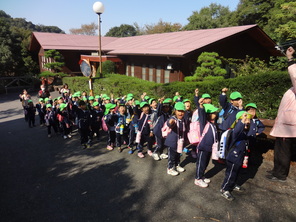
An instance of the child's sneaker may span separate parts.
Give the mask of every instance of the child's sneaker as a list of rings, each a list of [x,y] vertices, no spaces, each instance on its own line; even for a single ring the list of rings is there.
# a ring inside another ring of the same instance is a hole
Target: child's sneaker
[[[122,151],[121,147],[119,147],[117,148],[119,153],[123,152]]]
[[[132,147],[128,147],[129,151],[128,152],[129,154],[133,154],[133,148]]]
[[[205,180],[199,179],[195,179],[194,184],[203,188],[204,188],[208,187],[208,184],[203,181]]]
[[[65,139],[67,139],[67,136],[65,135],[62,137]]]
[[[153,152],[150,150],[148,150],[147,153],[149,156],[152,156]]]
[[[68,134],[67,137],[70,138],[72,137],[71,134]]]
[[[168,157],[168,155],[163,153],[163,154],[160,155],[160,159],[167,159]]]
[[[167,169],[167,174],[174,176],[175,176],[179,175],[179,171],[178,173],[175,169],[171,168],[172,169]]]
[[[235,199],[229,191],[220,190],[221,194],[221,196],[230,201],[233,201]]]
[[[153,159],[157,161],[160,160],[160,159],[157,153],[153,153],[152,155]]]
[[[177,165],[176,168],[177,171],[180,172],[180,173],[185,171],[185,169],[179,165]]]
[[[235,185],[233,189],[233,191],[243,192],[247,190],[246,189],[238,185]]]
[[[139,152],[138,155],[139,158],[144,158],[145,157],[143,153],[141,152]]]
[[[109,145],[107,146],[107,150],[111,150],[109,151],[113,150],[113,147]]]
[[[208,178],[203,178],[203,181],[208,184],[212,181]]]

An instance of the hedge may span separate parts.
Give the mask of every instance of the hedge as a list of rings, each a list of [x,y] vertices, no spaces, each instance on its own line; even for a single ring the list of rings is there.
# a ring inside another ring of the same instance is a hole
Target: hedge
[[[273,72],[269,73],[262,73],[255,75],[238,77],[236,78],[211,81],[195,82],[175,82],[167,84],[160,84],[118,74],[110,74],[105,77],[107,78],[94,79],[94,94],[108,94],[113,93],[115,98],[129,93],[133,93],[137,99],[145,91],[150,97],[157,98],[164,96],[172,98],[177,91],[185,98],[193,100],[194,92],[195,88],[199,88],[200,96],[204,93],[208,93],[212,96],[213,104],[218,106],[218,98],[221,92],[221,89],[225,87],[229,88],[228,95],[234,91],[239,91],[243,96],[244,105],[251,102],[257,103],[259,114],[258,115],[260,118],[275,119],[280,102],[284,92],[292,86],[289,76],[287,72]],[[88,78],[84,77],[63,77],[63,82],[68,84],[70,89],[74,91],[89,91]]]

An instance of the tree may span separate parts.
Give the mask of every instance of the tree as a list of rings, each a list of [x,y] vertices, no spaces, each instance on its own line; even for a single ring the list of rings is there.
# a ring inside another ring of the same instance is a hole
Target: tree
[[[180,23],[176,23],[164,22],[160,19],[158,23],[157,24],[153,24],[149,25],[147,23],[144,27],[143,34],[149,34],[164,33],[173,32],[177,32],[182,30],[182,25]]]
[[[62,55],[58,51],[54,50],[48,50],[47,52],[46,50],[44,54],[45,58],[52,58],[53,60],[54,61],[50,63],[46,63],[44,66],[49,69],[55,71],[53,72],[58,72],[62,70],[62,68],[65,64],[64,63],[64,59]]]
[[[209,79],[218,78],[222,78],[226,75],[227,71],[223,68],[220,66],[222,66],[222,62],[219,58],[219,54],[215,52],[204,52],[198,57],[197,62],[197,63],[201,65],[197,67],[193,76],[185,77],[185,81],[200,81],[204,79]]]
[[[126,24],[123,24],[118,27],[117,26],[110,29],[109,30],[106,34],[105,36],[114,37],[123,37],[134,36],[138,33],[137,32],[134,26]]]
[[[189,23],[183,28],[186,30],[190,30],[207,29],[225,27],[236,25],[230,19],[232,14],[228,7],[225,7],[214,3],[209,5],[209,7],[205,7],[203,8],[198,12],[199,11],[194,11],[192,15],[188,18]]]
[[[69,30],[70,34],[79,35],[88,35],[92,36],[96,35],[97,26],[94,22],[90,24],[83,24],[82,23],[81,28],[76,28],[78,29],[73,28]]]

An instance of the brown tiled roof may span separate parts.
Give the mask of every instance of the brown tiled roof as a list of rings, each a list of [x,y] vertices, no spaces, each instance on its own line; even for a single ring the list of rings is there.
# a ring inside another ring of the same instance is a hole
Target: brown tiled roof
[[[75,35],[65,34],[49,33],[37,32],[33,32],[33,35],[42,47],[43,49],[70,50],[92,50],[97,51],[98,49],[98,36]],[[111,42],[114,41],[119,38],[111,37],[102,37],[102,47],[103,45],[107,45]]]
[[[118,39],[110,44],[109,43],[109,48],[114,49],[108,54],[133,54],[156,55],[162,55],[181,56],[200,48],[215,42],[234,35],[248,30],[253,28],[258,25],[248,25],[246,26],[241,26],[222,28],[200,30],[186,31],[167,33],[138,36],[122,38]]]
[[[102,37],[102,49],[106,54],[119,55],[155,55],[159,56],[162,55],[175,56],[179,57],[198,49],[213,43],[241,33],[253,30],[257,30],[261,38],[263,37],[265,42],[268,42],[268,46],[276,44],[256,25],[247,25],[245,26],[239,26],[222,28],[199,30],[174,32],[170,33],[155,34],[138,36],[117,38],[113,37]],[[98,51],[98,36],[72,35],[65,34],[43,33],[34,32],[33,35],[39,43],[44,49],[71,50],[91,50]]]

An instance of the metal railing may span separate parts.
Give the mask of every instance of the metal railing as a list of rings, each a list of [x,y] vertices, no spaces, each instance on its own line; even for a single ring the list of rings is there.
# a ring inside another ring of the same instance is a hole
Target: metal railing
[[[4,89],[6,94],[8,94],[8,90],[13,89],[22,89],[20,88],[27,89],[27,90],[34,87],[34,85],[37,79],[35,77],[27,76],[17,76],[13,77],[0,77],[0,88]]]

